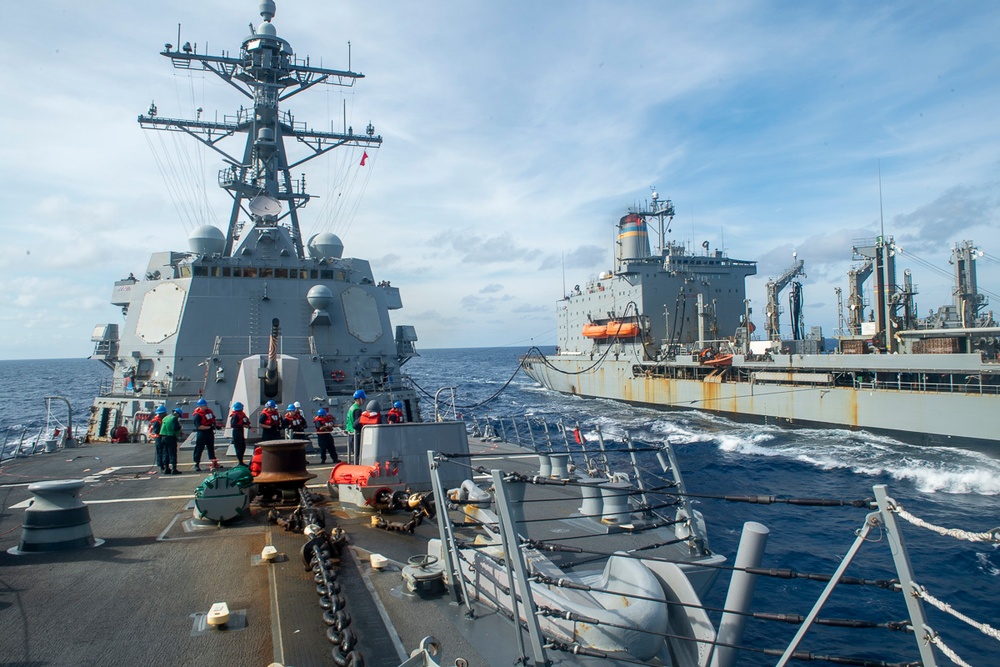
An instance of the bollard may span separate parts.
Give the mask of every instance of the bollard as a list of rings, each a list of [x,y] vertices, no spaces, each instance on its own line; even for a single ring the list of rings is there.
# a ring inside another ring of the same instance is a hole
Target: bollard
[[[77,495],[86,482],[78,480],[55,480],[33,483],[27,489],[36,497],[25,511],[22,526],[22,535],[19,545],[7,550],[14,555],[77,549],[99,546],[104,541],[95,539],[91,530],[89,510]]]

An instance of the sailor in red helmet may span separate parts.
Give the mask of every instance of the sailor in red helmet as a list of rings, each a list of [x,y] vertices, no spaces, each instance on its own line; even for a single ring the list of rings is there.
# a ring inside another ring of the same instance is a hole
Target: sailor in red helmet
[[[204,398],[200,398],[193,413],[193,422],[195,426],[195,446],[193,454],[194,470],[201,471],[200,462],[203,451],[207,450],[209,458],[215,463],[216,459],[214,444],[214,434],[217,427],[217,421],[213,412]]]

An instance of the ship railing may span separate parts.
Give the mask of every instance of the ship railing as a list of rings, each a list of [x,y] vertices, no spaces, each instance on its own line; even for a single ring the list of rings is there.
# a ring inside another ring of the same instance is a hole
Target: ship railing
[[[886,380],[864,381],[859,379],[855,381],[856,388],[863,390],[891,390],[942,393],[950,393],[984,395],[995,395],[1000,394],[1000,385],[983,382],[978,376],[971,376],[955,381],[953,376],[949,382],[909,381],[896,381]]]
[[[5,429],[0,450],[0,462],[6,461],[16,458],[30,457],[37,453],[45,451],[44,434],[44,427],[40,427],[36,433],[33,428],[23,427],[12,429]]]
[[[77,447],[77,442],[73,435],[72,408],[68,399],[60,396],[46,396],[46,423],[35,432],[34,428],[26,426],[5,429],[0,447],[0,463],[11,459],[30,457],[38,454],[55,452],[61,447]],[[66,404],[67,414],[65,421],[57,415],[53,409],[53,401]]]
[[[251,336],[217,336],[213,350],[213,355],[241,355],[245,357],[268,353],[270,336],[264,335],[255,335]],[[278,341],[278,353],[293,356],[316,354],[316,350],[313,336],[279,336]]]
[[[949,634],[961,634],[955,623],[932,625],[927,605],[998,641],[1000,631],[936,597],[914,572],[898,518],[941,535],[967,541],[1000,545],[1000,527],[980,532],[936,526],[908,513],[891,497],[885,484],[873,486],[874,498],[862,500],[812,499],[785,499],[766,496],[715,496],[688,494],[681,481],[665,494],[756,504],[829,507],[846,506],[868,510],[850,545],[831,574],[798,572],[789,569],[761,567],[763,543],[754,544],[754,531],[766,538],[767,528],[754,522],[746,524],[734,565],[697,565],[731,570],[733,578],[723,609],[701,609],[721,616],[717,632],[712,637],[673,634],[677,628],[632,628],[637,631],[662,636],[668,641],[688,646],[706,644],[715,655],[710,664],[722,667],[734,664],[737,652],[755,652],[780,657],[776,665],[782,667],[806,654],[798,649],[804,637],[818,626],[831,626],[845,632],[869,627],[912,634],[923,667],[936,667],[941,653],[957,665],[968,665],[959,654],[966,644],[938,632],[947,625]],[[514,557],[492,556],[486,546],[458,538],[445,502],[438,513],[442,551],[456,603],[464,603],[474,617],[473,601],[496,608],[513,623],[524,664],[549,665],[552,652],[560,651],[606,658],[614,665],[621,654],[595,652],[586,646],[552,635],[553,618],[593,625],[595,618],[575,618],[565,610],[547,609],[532,584],[550,588],[566,587],[569,593],[612,594],[649,602],[650,597],[583,586],[574,579],[550,579],[538,561],[539,553],[558,552],[563,570],[613,556],[658,561],[649,551],[607,552],[567,545],[558,536],[528,539],[526,525],[535,521],[558,521],[566,516],[525,519],[523,504],[540,500],[525,497],[523,486],[532,485],[573,485],[581,480],[577,476],[556,480],[538,473],[525,475],[475,467],[473,457],[470,471],[488,474],[494,490],[491,507],[496,509],[495,519],[487,525],[498,540],[496,552]],[[905,607],[907,620],[882,622],[818,617],[838,587],[867,587],[902,597],[892,604]],[[751,612],[748,603],[757,578],[796,579],[826,583],[806,615]],[[779,649],[741,645],[743,627],[748,619],[797,624],[794,637]],[[887,549],[896,578],[878,579],[845,576],[849,566],[872,558],[862,550]],[[527,433],[519,420],[493,418],[470,421],[472,432],[500,440],[503,434]],[[436,470],[442,461],[456,459],[429,453],[436,498],[447,498]],[[639,501],[649,506],[641,484],[631,487],[629,505],[634,517]],[[853,664],[874,664],[852,656],[810,656],[814,659]],[[542,459],[548,447],[537,423],[533,429]],[[490,574],[478,567],[486,557],[496,560]],[[857,644],[841,640],[840,646],[870,645],[870,639]],[[461,509],[462,502],[451,496],[451,509]],[[631,450],[639,450],[626,438]]]

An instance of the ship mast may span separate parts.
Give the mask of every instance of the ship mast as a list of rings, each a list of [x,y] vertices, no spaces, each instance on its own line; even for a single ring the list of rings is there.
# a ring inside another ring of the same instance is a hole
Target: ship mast
[[[296,57],[289,43],[278,37],[271,21],[276,11],[273,0],[264,0],[260,5],[263,22],[243,41],[239,57],[199,55],[189,43],[176,47],[168,43],[160,54],[170,59],[176,69],[195,69],[199,63],[202,69],[213,73],[253,101],[250,108],[240,107],[235,117],[225,116],[222,121],[190,120],[158,117],[155,104],[137,120],[143,128],[185,132],[220,154],[229,166],[219,172],[219,185],[229,193],[233,200],[224,249],[224,256],[232,255],[242,212],[258,227],[287,226],[299,257],[305,258],[297,211],[311,199],[305,188],[305,178],[293,179],[292,170],[310,160],[341,146],[365,147],[381,145],[382,141],[370,123],[362,136],[345,127],[343,132],[326,132],[309,129],[289,112],[280,110],[279,103],[319,83],[349,87],[365,75],[356,72],[315,67]],[[218,143],[237,134],[247,134],[243,155],[235,158],[223,150]],[[284,143],[286,138],[293,138],[312,152],[290,164]]]
[[[657,220],[657,235],[659,246],[659,254],[662,255],[664,251],[666,242],[666,234],[670,231],[669,226],[675,214],[674,205],[670,199],[660,200],[658,193],[655,188],[652,188],[651,205],[640,207],[629,207],[628,212],[646,218],[655,217]]]

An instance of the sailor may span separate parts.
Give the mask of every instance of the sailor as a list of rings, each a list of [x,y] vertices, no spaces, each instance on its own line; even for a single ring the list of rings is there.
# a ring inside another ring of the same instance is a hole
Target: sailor
[[[147,429],[148,436],[152,441],[154,445],[154,451],[155,463],[160,469],[162,473],[168,473],[169,469],[163,451],[160,434],[160,430],[163,418],[167,413],[167,409],[161,405],[156,408],[154,416],[150,420]]]
[[[261,433],[263,441],[279,440],[282,439],[281,430],[281,419],[278,413],[275,401],[270,400],[266,402],[259,416],[258,421],[261,426],[262,431]]]
[[[245,430],[251,426],[251,422],[249,418],[243,410],[244,406],[241,402],[235,402],[232,407],[232,410],[229,416],[229,425],[232,430],[232,435],[231,439],[236,453],[239,465],[245,465],[244,458],[246,447]]]
[[[360,389],[353,394],[353,401],[347,411],[345,419],[345,429],[349,436],[348,454],[349,462],[357,463],[360,450],[360,428],[358,425],[358,421],[360,414],[363,410],[361,406],[367,397],[364,391]]]
[[[286,431],[287,438],[295,439],[305,439],[305,430],[307,426],[307,422],[297,407],[298,403],[288,404],[286,412],[282,418],[283,425]]]
[[[405,421],[402,409],[403,405],[401,401],[395,401],[392,408],[386,413],[386,423],[393,424],[403,423]]]
[[[193,420],[196,431],[195,447],[193,452],[194,470],[201,471],[200,462],[203,452],[206,448],[213,465],[217,465],[214,444],[214,433],[217,426],[217,421],[212,410],[208,407],[208,403],[204,398],[200,398],[193,413]]]
[[[339,457],[336,450],[332,431],[334,427],[334,419],[325,408],[320,408],[313,420],[314,426],[317,433],[317,443],[320,451],[321,459],[321,463],[326,463],[327,454],[329,454],[332,462],[339,463]]]
[[[366,408],[361,414],[358,421],[360,428],[369,425],[376,425],[382,423],[381,406],[377,400],[368,401]]]
[[[179,439],[183,437],[180,419],[183,413],[180,408],[176,408],[163,417],[159,432],[163,459],[166,468],[165,473],[169,472],[176,475],[181,473],[177,468],[177,444]]]

